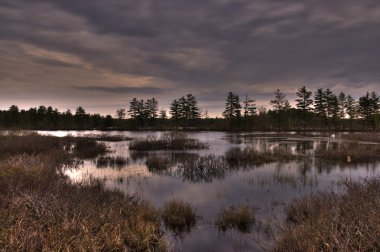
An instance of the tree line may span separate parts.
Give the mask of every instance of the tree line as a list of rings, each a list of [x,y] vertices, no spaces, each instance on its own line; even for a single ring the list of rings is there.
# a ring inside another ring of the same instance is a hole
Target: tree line
[[[350,95],[344,93],[334,94],[331,89],[317,89],[314,93],[304,86],[296,91],[295,107],[291,106],[285,94],[278,89],[273,93],[273,97],[268,103],[272,108],[268,110],[262,106],[257,106],[255,100],[247,95],[241,101],[240,96],[232,92],[228,93],[225,102],[225,107],[221,118],[209,118],[206,111],[201,113],[196,96],[189,94],[172,100],[168,113],[164,108],[159,109],[159,101],[155,98],[143,99],[133,98],[130,102],[128,110],[123,108],[117,109],[115,116],[86,113],[85,109],[80,106],[73,112],[69,110],[61,112],[51,107],[41,106],[27,110],[19,109],[16,105],[12,105],[8,110],[0,110],[0,127],[4,129],[12,128],[21,129],[45,129],[49,130],[60,129],[87,129],[144,130],[148,129],[157,130],[185,129],[212,130],[339,130],[375,130],[380,128],[380,97],[375,91],[367,92],[357,100]]]

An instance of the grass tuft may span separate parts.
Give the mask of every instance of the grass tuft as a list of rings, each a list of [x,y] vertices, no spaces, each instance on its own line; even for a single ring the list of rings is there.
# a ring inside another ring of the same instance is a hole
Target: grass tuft
[[[330,192],[320,193],[296,201],[287,209],[287,223],[277,240],[273,251],[380,251],[380,177],[375,178],[353,183],[345,182],[345,193],[339,194]]]
[[[215,224],[218,228],[224,232],[229,229],[236,229],[243,233],[248,233],[251,231],[252,227],[255,222],[255,218],[253,212],[247,205],[241,205],[237,208],[233,207],[227,208],[222,209],[217,218]]]
[[[145,138],[141,138],[135,139],[130,142],[129,148],[132,150],[144,151],[153,150],[176,150],[199,149],[203,149],[208,148],[207,144],[202,142],[197,139],[188,138],[187,134],[182,132],[177,132],[173,131],[175,132],[170,132],[162,133],[160,137],[150,136]]]
[[[184,232],[189,232],[196,224],[198,218],[192,206],[188,203],[183,202],[178,200],[172,200],[165,203],[162,212],[161,216],[164,223],[165,227],[171,230],[176,234],[180,234]]]
[[[67,152],[64,147],[68,144],[66,140],[47,136],[30,135],[18,136],[11,135],[7,136],[1,135],[0,147],[6,154],[0,158],[0,247],[2,251],[127,251],[167,251],[167,243],[160,228],[160,212],[149,204],[135,197],[126,196],[119,192],[106,190],[101,182],[96,181],[80,184],[73,184],[62,174],[62,169],[76,157],[75,152]],[[92,141],[80,146],[92,149],[96,141]]]

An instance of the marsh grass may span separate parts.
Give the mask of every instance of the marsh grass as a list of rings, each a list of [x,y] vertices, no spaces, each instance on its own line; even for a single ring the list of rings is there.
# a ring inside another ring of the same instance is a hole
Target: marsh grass
[[[199,149],[203,149],[208,148],[208,144],[204,143],[197,139],[188,138],[187,134],[182,132],[177,132],[170,132],[162,133],[159,137],[153,136],[149,136],[145,138],[141,138],[135,139],[130,142],[129,149],[134,150],[140,151],[159,150],[178,150]]]
[[[174,163],[172,159],[166,155],[155,155],[151,156],[147,156],[149,157],[146,159],[146,164],[150,172],[158,173],[158,174],[164,171],[167,171],[173,164]]]
[[[115,156],[117,157],[109,156],[102,156],[98,158],[97,158],[95,162],[98,169],[99,168],[109,167],[116,168],[121,168],[125,166],[129,163],[129,161],[128,159],[121,156]]]
[[[249,233],[252,229],[255,222],[255,218],[253,213],[249,206],[241,205],[237,207],[223,208],[219,214],[215,223],[218,229],[224,232],[229,229],[236,229],[243,233]]]
[[[73,153],[76,157],[84,159],[89,159],[94,158],[100,155],[103,155],[108,152],[106,145],[104,143],[100,143],[95,140],[91,139],[83,138],[75,139],[75,138],[71,140],[70,139],[70,144],[73,140]]]
[[[18,134],[14,132],[7,134],[0,134],[0,149],[1,157],[5,157],[9,155],[22,154],[31,154],[29,155],[35,154],[46,153],[52,150],[56,150],[60,148],[64,143],[62,139],[50,136],[41,136],[35,133],[25,134]]]
[[[266,163],[284,161],[288,161],[293,160],[298,157],[287,151],[276,149],[272,151],[268,151],[260,152],[250,147],[246,147],[242,149],[240,148],[234,148],[226,152],[225,155],[226,160],[231,166],[237,166],[260,165]]]
[[[201,182],[199,181],[207,182],[211,182],[215,179],[220,179],[224,178],[226,173],[230,169],[223,156],[218,156],[211,154],[203,156],[200,156],[194,159],[189,159],[182,163],[178,167],[178,171],[181,175],[181,177],[192,182]]]
[[[343,134],[339,134],[338,138],[340,139],[356,141],[370,142],[375,143],[380,143],[380,134],[378,133],[369,132],[363,133],[357,133]]]
[[[133,140],[133,138],[121,135],[102,134],[85,134],[87,135],[77,136],[68,136],[69,138],[82,139],[88,139],[97,141],[114,142],[128,141]]]
[[[273,251],[380,251],[380,178],[378,177],[358,182],[345,182],[344,187],[345,191],[341,194],[330,192],[326,192],[312,195],[296,201],[287,209],[287,218],[288,222],[284,227],[277,240]]]
[[[161,216],[164,223],[165,227],[169,229],[176,234],[180,235],[181,233],[188,232],[197,224],[198,217],[193,208],[191,204],[178,200],[171,200],[166,202],[163,207]]]
[[[380,146],[371,144],[358,144],[346,143],[342,143],[333,148],[325,148],[321,147],[316,150],[315,153],[316,158],[323,162],[329,162],[329,161],[348,164],[367,163],[378,161],[380,161]]]
[[[76,156],[64,150],[65,141],[51,137],[30,135],[26,136],[1,136],[0,147],[6,154],[1,157],[0,164],[0,246],[2,251],[129,251],[167,251],[167,243],[160,229],[159,211],[147,203],[135,197],[126,196],[118,192],[105,190],[102,184],[97,181],[81,184],[73,184],[62,174],[62,168]],[[85,146],[89,146],[88,141]]]

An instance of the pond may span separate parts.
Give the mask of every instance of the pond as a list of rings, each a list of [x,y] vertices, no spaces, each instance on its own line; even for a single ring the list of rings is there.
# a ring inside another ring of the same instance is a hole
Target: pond
[[[320,191],[331,190],[339,190],[341,181],[354,180],[380,175],[379,163],[358,164],[322,162],[314,156],[317,149],[322,148],[333,151],[343,141],[318,133],[309,133],[305,136],[294,133],[256,132],[250,133],[208,132],[187,132],[190,138],[198,139],[208,144],[210,148],[199,150],[138,152],[129,150],[129,141],[105,142],[111,151],[107,156],[114,157],[122,157],[124,161],[116,164],[108,162],[100,162],[99,158],[91,160],[84,160],[80,167],[66,170],[66,174],[75,182],[79,182],[94,178],[102,180],[107,188],[119,190],[130,195],[137,195],[160,207],[167,201],[176,199],[191,203],[201,218],[195,227],[186,233],[174,234],[166,230],[167,235],[171,242],[173,251],[262,251],[270,247],[273,242],[270,234],[284,221],[286,207],[295,199]],[[273,162],[256,165],[245,165],[210,170],[198,169],[191,170],[181,169],[179,164],[193,160],[197,157],[212,155],[216,157],[221,156],[232,149],[250,147],[262,153],[281,150],[300,157],[293,160]],[[215,225],[215,221],[221,209],[244,204],[252,208],[256,219],[255,228],[251,233],[242,234],[235,230],[219,231]],[[150,168],[146,165],[146,160],[151,156],[171,159],[175,163],[168,169],[158,170]],[[74,135],[72,136],[104,134],[100,131],[42,131],[38,133],[59,136]],[[146,137],[152,135],[159,136],[161,132],[107,132],[107,134],[128,136],[134,138]]]

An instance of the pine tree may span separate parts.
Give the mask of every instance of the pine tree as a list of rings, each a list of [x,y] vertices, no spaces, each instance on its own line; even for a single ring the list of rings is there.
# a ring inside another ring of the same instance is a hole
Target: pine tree
[[[147,118],[152,119],[153,119],[157,118],[158,114],[158,101],[154,98],[150,98],[152,99],[147,99],[145,106],[146,110]]]
[[[286,95],[279,90],[278,88],[274,93],[274,100],[273,98],[270,102],[270,105],[272,105],[274,109],[274,111],[278,112],[286,110],[290,108],[290,105],[287,99],[285,99],[286,97]]]
[[[245,100],[243,101],[244,107],[244,115],[245,119],[247,117],[253,116],[257,114],[257,110],[256,106],[255,101],[254,99],[250,99],[246,94],[245,96]]]
[[[341,92],[340,92],[338,96],[338,101],[339,113],[339,117],[340,119],[344,119],[346,114],[346,98],[347,100],[345,93]]]
[[[355,119],[357,116],[358,109],[357,107],[357,103],[355,99],[350,95],[349,94],[346,98],[345,107],[347,114],[350,118],[351,119]]]
[[[189,107],[189,117],[186,119],[190,120],[200,119],[200,114],[197,100],[196,99],[192,94],[187,94],[186,99],[187,99],[187,103]]]
[[[227,96],[226,102],[225,105],[225,109],[223,113],[223,116],[228,119],[235,118],[240,118],[241,116],[241,108],[240,100],[239,96],[231,92],[229,92]]]
[[[312,92],[307,90],[305,86],[304,86],[300,88],[299,88],[296,94],[296,95],[300,98],[296,99],[297,104],[296,105],[297,109],[299,110],[301,114],[304,131],[306,130],[306,122],[308,114],[311,110],[311,106],[313,103],[313,99],[311,99]]]
[[[234,108],[235,100],[235,94],[234,94],[231,92],[229,92],[227,96],[226,102],[225,105],[225,109],[223,113],[223,116],[228,119],[228,118],[232,118],[234,117],[234,113],[235,107]]]
[[[296,94],[296,95],[300,98],[296,99],[297,103],[296,105],[297,109],[298,109],[304,113],[306,113],[310,111],[311,110],[311,106],[313,103],[313,99],[311,99],[312,92],[307,90],[305,86],[304,86],[300,88],[299,88]]]
[[[177,123],[178,123],[181,117],[181,109],[179,101],[176,99],[174,100],[173,101],[170,106],[170,112],[172,120],[173,120]]]
[[[314,95],[314,111],[317,115],[321,117],[325,117],[326,115],[326,104],[324,92],[322,88],[321,88],[317,90]]]

